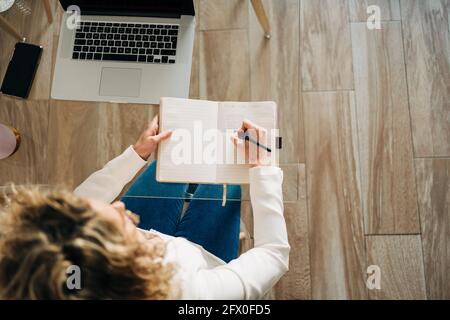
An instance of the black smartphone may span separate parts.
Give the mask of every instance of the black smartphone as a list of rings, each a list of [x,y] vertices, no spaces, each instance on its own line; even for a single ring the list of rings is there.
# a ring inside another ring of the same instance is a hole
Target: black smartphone
[[[16,45],[7,69],[0,91],[2,94],[23,98],[28,98],[42,54],[43,48],[39,46],[20,42],[16,44]]]

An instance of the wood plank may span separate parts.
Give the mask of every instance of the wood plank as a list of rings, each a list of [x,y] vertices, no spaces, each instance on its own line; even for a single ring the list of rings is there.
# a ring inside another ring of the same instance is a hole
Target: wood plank
[[[242,101],[246,101],[250,100],[250,76],[249,59],[248,32],[245,30],[232,30],[230,31],[206,31],[201,34],[200,45],[200,98],[205,99],[223,101],[229,100]]]
[[[399,0],[349,0],[350,12],[350,18],[352,22],[366,22],[372,13],[368,14],[367,11],[368,7],[374,5],[380,7],[381,19],[383,21],[401,20]]]
[[[0,99],[0,123],[16,128],[21,133],[21,144],[17,152],[9,158],[0,161],[0,185],[4,185],[11,182],[18,184],[45,184],[48,182],[47,175],[48,170],[47,151],[48,111],[48,102],[44,101],[24,101],[1,96]]]
[[[6,12],[2,14],[6,20],[10,22],[17,30],[20,33],[27,38],[27,42],[44,47],[43,54],[38,68],[29,99],[34,100],[47,100],[50,96],[50,92],[52,76],[51,72],[52,68],[53,36],[53,27],[49,24],[47,20],[44,6],[42,1],[35,1],[27,3],[31,9],[30,15],[25,15],[15,6]],[[0,31],[0,42],[2,45],[0,52],[0,79],[3,79],[7,67],[17,39],[15,39],[4,32]]]
[[[298,193],[299,193],[298,186],[300,182],[303,166],[298,164],[287,164],[285,165],[280,165],[280,167],[283,171],[283,196],[284,202],[297,202],[299,196]]]
[[[318,93],[306,93],[302,96],[304,100],[306,149],[309,231],[309,239],[311,255],[311,282],[313,299],[367,299],[367,294],[365,283],[365,256],[362,211],[359,175],[359,162],[357,150],[357,142],[354,97],[353,92],[320,92]]]
[[[139,105],[96,103],[84,103],[60,101],[52,101],[50,106],[49,127],[49,163],[52,163],[52,169],[49,176],[51,184],[63,185],[70,189],[74,188],[95,171],[103,167],[107,162],[120,154],[129,146],[136,142],[137,138],[148,122],[156,112],[156,107]]]
[[[306,170],[305,165],[300,165],[299,170],[299,201],[292,203],[285,203],[284,207],[285,209],[284,213],[287,226],[289,242],[291,246],[289,271],[280,280],[274,288],[274,295],[275,299],[311,299],[311,283],[310,274],[309,251],[308,224],[306,193]]]
[[[411,234],[420,232],[413,158],[413,153],[406,78],[402,47],[402,39],[400,22],[382,23],[382,30],[372,31],[367,29],[365,23],[352,24],[352,33],[355,81],[355,86],[359,140],[359,149],[361,161],[361,177],[365,222],[365,231],[369,234]]]
[[[450,9],[450,0],[431,0],[427,1],[417,0],[401,1],[405,51],[408,79],[410,104],[415,151],[415,157],[429,157],[450,156],[450,123],[449,119],[450,109],[450,29],[449,25]]]
[[[301,164],[298,169],[298,201],[284,203],[284,215],[286,220],[289,242],[291,246],[290,261],[290,270],[277,284],[265,298],[268,299],[311,299],[311,284],[310,275],[309,252],[308,224],[306,192],[306,170],[305,165]],[[248,237],[241,241],[240,252],[241,254],[253,248],[253,215],[250,201],[242,201],[241,208],[241,221],[245,224],[245,228],[248,232]]]
[[[6,32],[11,36],[13,37],[18,41],[22,41],[23,39],[23,35],[22,35],[17,31],[15,27],[11,25],[8,21],[1,16],[0,17],[0,29]]]
[[[199,26],[201,18],[199,14],[200,10],[200,0],[194,0],[194,6],[196,14],[196,24],[195,29],[196,29],[194,42],[193,53],[193,57],[191,71],[190,87],[189,98],[192,99],[200,99],[200,82],[199,84],[200,78],[200,41],[201,35],[199,31]]]
[[[241,0],[200,0],[199,4],[200,12],[200,22],[199,24],[200,30],[212,30],[235,29],[248,28],[248,12],[249,2]]]
[[[446,300],[450,299],[450,275],[449,271],[450,261],[450,159],[416,159],[416,167],[422,234],[422,238],[424,258],[425,274],[427,289],[427,294],[429,299],[442,299]]]
[[[290,164],[280,166],[281,170],[283,170],[283,202],[285,203],[294,204],[303,199],[304,195],[302,190],[307,187],[304,186],[305,180],[302,175],[304,170],[304,164]],[[251,205],[250,200],[250,189],[248,185],[246,186],[241,186],[242,190],[242,197],[241,215],[245,217],[244,221],[249,228],[250,235],[253,237],[253,217]]]
[[[247,234],[247,239],[253,239],[254,232],[253,215],[252,209],[251,202],[250,200],[243,200],[241,203],[241,222],[243,223],[244,227],[240,229],[243,229]]]
[[[53,9],[54,15],[54,21],[52,25],[53,27],[53,35],[59,37],[60,30],[63,17],[64,13],[64,10],[60,2],[58,1],[54,1],[54,5]],[[55,46],[58,46],[58,38],[56,42],[54,42]]]
[[[375,265],[379,267],[381,272],[381,276],[380,289],[369,290],[369,297],[373,300],[421,300],[426,299],[426,294],[424,274],[421,242],[420,235],[390,235],[388,236],[369,236],[366,238],[368,262],[368,266]]]
[[[102,167],[102,163],[98,163],[97,136],[104,134],[97,130],[99,117],[96,103],[85,103],[81,104],[77,102],[52,101],[50,105],[49,125],[49,163],[52,163],[52,170],[49,177],[51,184],[58,185],[62,185],[69,189],[73,189],[86,179],[90,174]],[[109,152],[106,148],[102,152]]]
[[[45,7],[43,1],[32,1],[32,3],[28,2],[32,8],[32,12],[30,16],[25,18],[23,31],[26,36],[27,34],[27,42],[42,46],[44,48],[40,63],[30,95],[30,99],[43,100],[49,99],[50,95],[52,80],[52,60],[54,41],[53,25],[49,23],[45,11]]]
[[[278,106],[278,118],[280,134],[283,138],[283,148],[280,152],[280,163],[304,163],[304,136],[303,119],[300,101],[299,87],[299,0],[293,0],[279,1],[275,0],[267,0],[263,3],[270,21],[272,39],[267,40],[254,12],[250,9],[249,33],[250,49],[251,81],[251,100],[271,100],[276,102]]]
[[[282,187],[283,191],[283,202],[297,202],[299,197],[298,192],[298,183],[300,183],[299,178],[299,170],[301,169],[301,165],[297,164],[283,164],[279,166],[283,172],[283,183]],[[242,199],[249,202],[250,198],[249,185],[242,185]]]
[[[199,63],[200,59],[200,36],[201,38],[200,32],[196,32],[195,37],[193,52],[193,58],[191,70],[190,89],[189,98],[194,99],[199,99],[200,97],[200,84],[199,80],[200,74],[200,67]]]
[[[301,55],[302,85],[304,91],[345,90],[349,90],[353,89],[353,80],[352,61],[351,42],[349,22],[348,0],[302,0],[300,14],[301,27],[300,44]]]

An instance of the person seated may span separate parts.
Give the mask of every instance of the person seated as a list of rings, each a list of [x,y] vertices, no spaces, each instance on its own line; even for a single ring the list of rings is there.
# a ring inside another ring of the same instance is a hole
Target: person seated
[[[187,210],[183,211],[184,199],[189,185],[158,183],[155,178],[156,163],[150,164],[119,202],[112,202],[120,195],[124,188],[144,167],[159,143],[171,136],[170,132],[159,133],[157,116],[134,145],[130,146],[123,154],[106,164],[104,168],[94,173],[72,193],[60,190],[42,191],[37,188],[14,188],[0,213],[0,298],[8,299],[261,299],[288,270],[290,249],[283,212],[282,182],[283,174],[280,168],[267,165],[265,152],[258,152],[257,162],[250,170],[250,195],[254,218],[254,248],[238,256],[240,225],[240,207],[241,191],[239,186],[227,186],[227,197],[232,200],[222,206],[222,186],[200,185],[196,188]],[[240,130],[255,130],[261,137],[265,130],[245,120]],[[248,144],[240,143],[241,147],[248,148]],[[76,275],[79,270],[78,286]]]

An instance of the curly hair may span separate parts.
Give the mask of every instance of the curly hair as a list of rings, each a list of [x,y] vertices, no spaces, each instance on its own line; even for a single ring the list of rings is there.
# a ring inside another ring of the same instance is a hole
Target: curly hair
[[[41,191],[36,188],[23,188],[19,189],[12,187],[12,194],[8,196],[0,211],[0,298],[8,299],[170,299],[171,282],[174,271],[173,265],[163,263],[164,249],[150,242],[129,239],[118,226],[93,210],[84,200],[64,191]],[[79,267],[81,272],[81,290],[69,289],[67,284],[68,268],[75,265]]]

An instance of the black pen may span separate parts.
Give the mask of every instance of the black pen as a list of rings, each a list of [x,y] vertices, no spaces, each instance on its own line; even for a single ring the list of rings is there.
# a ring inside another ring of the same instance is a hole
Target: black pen
[[[265,150],[270,153],[271,153],[271,149],[268,147],[262,144],[261,144],[257,141],[252,138],[245,132],[238,132],[238,137],[239,139],[248,141]]]

